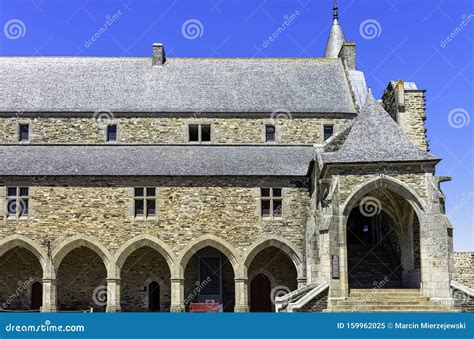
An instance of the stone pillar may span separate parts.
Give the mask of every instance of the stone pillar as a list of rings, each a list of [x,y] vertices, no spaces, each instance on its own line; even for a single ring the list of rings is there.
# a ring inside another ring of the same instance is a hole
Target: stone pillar
[[[171,306],[170,311],[173,312],[185,312],[184,299],[184,279],[182,278],[171,278]]]
[[[249,290],[248,283],[248,279],[246,278],[236,278],[234,279],[235,283],[235,305],[234,312],[249,312],[249,306],[248,301],[249,303],[248,288]]]
[[[118,278],[107,278],[107,301],[106,312],[120,312],[121,310],[120,299],[120,279]]]
[[[56,285],[56,279],[50,276],[49,276],[42,278],[43,297],[43,301],[41,311],[44,312],[57,312],[57,308]]]

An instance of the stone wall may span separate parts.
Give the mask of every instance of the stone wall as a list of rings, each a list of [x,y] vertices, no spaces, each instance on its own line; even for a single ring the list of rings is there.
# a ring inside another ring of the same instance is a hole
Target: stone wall
[[[265,143],[265,124],[276,124],[276,142],[286,144],[314,144],[323,142],[323,126],[327,124],[333,124],[335,132],[349,119],[307,118],[292,118],[290,113],[282,114],[279,119],[221,118],[187,118],[177,117],[171,118],[120,117],[112,118],[111,114],[105,113],[104,119],[96,119],[92,117],[56,118],[51,117],[39,118],[0,118],[0,143],[18,143],[17,129],[19,121],[30,123],[31,143],[105,143],[105,125],[112,122],[118,124],[118,141],[122,143],[152,143],[165,144],[188,143],[188,124],[194,124],[199,123],[212,125],[212,143],[251,143],[256,144]]]
[[[31,295],[33,283],[42,281],[43,272],[40,264],[37,258],[30,252],[23,248],[13,248],[5,253],[0,259],[0,310],[30,310],[31,304]]]
[[[395,82],[391,81],[389,84],[382,97],[382,103],[385,109],[400,126],[411,140],[414,144],[425,150],[428,150],[428,145],[425,122],[426,118],[426,103],[424,91],[420,90],[405,90],[403,81]]]
[[[126,260],[121,270],[121,309],[125,312],[145,312],[149,311],[149,284],[156,281],[160,287],[160,311],[165,312],[170,310],[171,300],[170,270],[167,263],[159,253],[148,247],[142,247],[133,252]]]
[[[84,247],[80,247],[69,252],[59,266],[57,274],[57,298],[58,310],[75,311],[83,311],[93,308],[94,312],[105,311],[107,296],[106,269],[100,257],[93,251]]]
[[[458,282],[471,288],[474,289],[474,252],[454,252],[454,272],[453,279]]]
[[[17,184],[30,186],[30,217],[26,220],[5,220],[3,213],[0,217],[0,238],[16,234],[24,235],[41,244],[50,239],[53,252],[66,238],[80,234],[84,234],[95,238],[112,253],[128,240],[138,235],[149,234],[162,240],[172,248],[176,255],[190,242],[203,235],[214,235],[230,243],[241,253],[257,240],[269,235],[277,235],[286,239],[304,253],[305,229],[309,211],[309,194],[305,178],[221,178],[215,177],[185,178],[56,178],[33,177],[28,179],[14,178],[0,179],[0,195],[5,195],[5,185]],[[157,187],[157,216],[151,220],[139,221],[133,219],[133,190],[135,186]],[[283,187],[283,219],[262,219],[260,215],[260,187]],[[4,205],[4,198],[0,197],[0,205]]]

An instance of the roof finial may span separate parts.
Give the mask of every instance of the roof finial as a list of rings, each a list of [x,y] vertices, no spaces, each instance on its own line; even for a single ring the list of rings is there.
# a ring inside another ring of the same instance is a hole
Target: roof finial
[[[333,18],[334,20],[338,20],[339,18],[338,11],[338,7],[337,0],[334,0],[333,13]]]

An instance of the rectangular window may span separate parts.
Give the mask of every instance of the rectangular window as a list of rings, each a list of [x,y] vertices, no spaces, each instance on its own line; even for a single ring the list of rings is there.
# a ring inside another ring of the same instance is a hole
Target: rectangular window
[[[261,188],[261,217],[283,217],[282,193],[282,188]]]
[[[6,219],[24,219],[28,217],[29,213],[29,187],[7,187],[6,208]]]
[[[30,137],[29,136],[29,124],[19,124],[19,132],[18,134],[19,138],[19,142],[28,142]]]
[[[134,218],[144,220],[154,218],[156,215],[156,188],[146,187],[148,188],[138,187],[134,189]]]
[[[330,138],[333,134],[333,125],[325,125],[324,128],[324,141],[325,141]]]
[[[190,124],[189,127],[189,142],[210,142],[211,140],[211,125],[209,124]]]
[[[113,142],[117,141],[117,125],[113,124],[107,126],[106,137],[106,141],[109,142]]]
[[[274,125],[266,125],[265,134],[266,142],[275,142],[276,130]]]

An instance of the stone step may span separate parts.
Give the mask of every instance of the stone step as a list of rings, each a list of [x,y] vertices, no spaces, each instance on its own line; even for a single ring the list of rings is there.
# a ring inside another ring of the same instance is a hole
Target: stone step
[[[404,302],[402,303],[409,302],[413,303],[420,302],[428,302],[430,298],[418,296],[406,296],[402,295],[396,296],[388,296],[368,295],[366,296],[356,296],[358,297],[351,296],[345,300],[351,302],[355,302],[359,303],[370,302],[374,301],[375,302]]]
[[[376,293],[384,294],[387,293],[406,294],[410,294],[415,293],[419,295],[421,295],[421,293],[420,289],[412,288],[389,289],[379,289],[375,288],[373,289],[350,289],[350,294],[355,293],[361,293],[366,294],[371,293],[369,294]]]
[[[428,300],[395,300],[397,299],[389,300],[359,300],[355,301],[350,298],[345,301],[339,301],[336,306],[348,306],[350,307],[362,305],[385,306],[396,306],[417,305],[426,305],[424,306],[434,305]]]
[[[331,309],[333,310],[327,309],[323,310],[323,312],[444,312],[460,312],[460,311],[453,308],[452,308],[446,307],[448,308],[438,309],[439,308],[431,309],[432,308],[420,309],[405,308],[397,309],[382,309],[374,308],[370,310],[371,309],[363,309],[365,310],[359,309],[349,308]]]
[[[423,305],[417,305],[413,304],[411,305],[360,305],[354,306],[336,305],[332,307],[332,310],[336,312],[371,312],[378,311],[376,312],[386,311],[411,312],[413,311],[430,312],[437,312],[435,311],[444,312],[448,312],[452,310],[452,307],[433,304]]]

